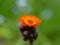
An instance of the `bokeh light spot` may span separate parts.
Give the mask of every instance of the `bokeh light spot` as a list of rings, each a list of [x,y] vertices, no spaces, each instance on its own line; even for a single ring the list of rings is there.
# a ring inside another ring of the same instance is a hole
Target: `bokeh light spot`
[[[17,5],[18,7],[22,6],[23,7],[27,6],[27,4],[26,0],[17,0]]]
[[[0,24],[3,24],[5,19],[5,18],[1,13],[0,15]]]
[[[48,20],[52,18],[53,16],[53,12],[50,10],[46,9],[42,11],[41,14],[40,14],[42,19],[44,20]]]

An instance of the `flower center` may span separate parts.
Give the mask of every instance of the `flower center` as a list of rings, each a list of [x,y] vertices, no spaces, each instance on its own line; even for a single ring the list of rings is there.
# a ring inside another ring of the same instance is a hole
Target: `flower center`
[[[28,20],[28,23],[31,24],[34,22],[32,20]]]

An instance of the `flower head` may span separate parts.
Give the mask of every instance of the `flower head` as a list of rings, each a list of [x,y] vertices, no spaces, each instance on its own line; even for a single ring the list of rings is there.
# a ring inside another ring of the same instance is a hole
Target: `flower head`
[[[33,27],[38,25],[41,21],[40,19],[35,16],[29,15],[24,15],[22,16],[21,16],[19,20],[17,21],[19,22],[23,22],[21,23],[25,26],[33,26]]]

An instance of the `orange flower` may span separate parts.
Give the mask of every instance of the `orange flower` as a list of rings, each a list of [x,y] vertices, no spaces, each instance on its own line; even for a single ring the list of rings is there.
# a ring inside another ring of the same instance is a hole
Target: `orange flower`
[[[33,27],[38,25],[41,21],[40,19],[35,16],[29,15],[23,15],[25,16],[21,16],[19,20],[17,21],[19,22],[23,22],[21,23],[25,26],[33,26]]]

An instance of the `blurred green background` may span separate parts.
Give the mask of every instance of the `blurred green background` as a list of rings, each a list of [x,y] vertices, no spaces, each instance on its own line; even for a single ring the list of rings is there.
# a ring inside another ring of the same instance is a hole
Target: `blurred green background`
[[[22,39],[22,37],[20,33],[18,24],[18,20],[20,16],[26,14],[30,14],[38,17],[41,18],[42,21],[40,25],[37,29],[37,31],[39,35],[38,39],[34,42],[34,45],[60,45],[60,0],[0,0],[0,45],[29,45],[28,41],[26,42],[25,43]],[[2,44],[1,42],[2,40]]]

